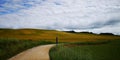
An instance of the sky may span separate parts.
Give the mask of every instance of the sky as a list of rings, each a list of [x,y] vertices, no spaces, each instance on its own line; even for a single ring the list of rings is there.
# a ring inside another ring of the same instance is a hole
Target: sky
[[[0,28],[11,28],[15,29],[24,28],[28,28],[45,29],[63,30],[74,30],[77,32],[83,31],[87,31],[97,33],[110,33],[119,34],[120,36],[120,0],[0,0]]]

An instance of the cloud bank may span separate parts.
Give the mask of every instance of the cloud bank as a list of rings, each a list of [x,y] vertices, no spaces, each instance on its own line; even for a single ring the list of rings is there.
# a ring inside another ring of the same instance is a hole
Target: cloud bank
[[[65,30],[88,31],[91,31],[97,33],[104,32],[108,32],[118,34],[120,34],[120,0],[1,0],[0,5],[0,28],[30,28],[47,29]]]

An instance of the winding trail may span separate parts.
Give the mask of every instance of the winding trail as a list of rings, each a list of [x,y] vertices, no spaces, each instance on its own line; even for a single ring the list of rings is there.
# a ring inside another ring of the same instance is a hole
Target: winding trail
[[[13,57],[7,60],[50,60],[49,53],[50,48],[54,46],[54,44],[50,44],[52,45],[44,45],[32,48],[33,49],[29,49]]]

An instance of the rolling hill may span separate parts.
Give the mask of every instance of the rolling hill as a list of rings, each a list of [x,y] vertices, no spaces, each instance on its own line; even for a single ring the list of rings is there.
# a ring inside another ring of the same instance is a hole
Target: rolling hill
[[[0,38],[6,38],[15,39],[30,40],[44,40],[51,41],[55,41],[57,35],[58,37],[60,42],[74,42],[89,41],[104,40],[120,40],[120,36],[116,36],[106,35],[102,35],[92,34],[78,33],[80,34],[76,33],[78,34],[74,33],[62,32],[63,31],[50,30],[36,29],[0,29]]]

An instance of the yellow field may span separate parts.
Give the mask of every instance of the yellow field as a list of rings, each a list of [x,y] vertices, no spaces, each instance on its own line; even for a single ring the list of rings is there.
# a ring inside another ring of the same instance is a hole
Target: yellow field
[[[84,41],[89,41],[104,40],[120,40],[120,36],[116,36],[104,35],[88,34],[79,33],[81,34],[70,33],[58,31],[52,30],[45,30],[31,29],[15,29],[17,30],[11,29],[0,29],[0,38],[11,38],[24,39],[25,41],[25,39],[29,40],[27,39],[32,40],[44,40],[51,41],[55,41],[56,36],[58,36],[60,42],[77,42],[81,41],[79,42]]]

